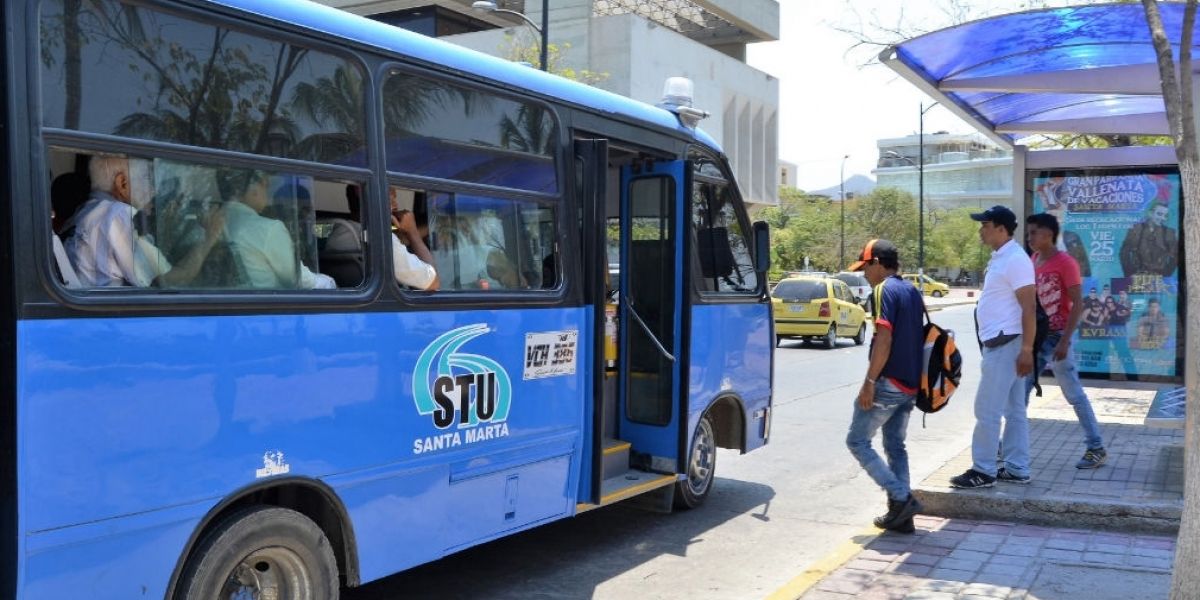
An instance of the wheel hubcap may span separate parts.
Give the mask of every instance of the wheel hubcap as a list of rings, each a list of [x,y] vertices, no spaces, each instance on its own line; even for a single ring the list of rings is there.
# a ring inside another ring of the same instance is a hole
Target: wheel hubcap
[[[310,578],[302,560],[296,553],[286,548],[278,547],[268,547],[257,550],[244,558],[232,571],[226,581],[218,597],[222,600],[314,600],[309,584]]]
[[[713,461],[715,449],[714,436],[710,425],[705,419],[698,427],[692,449],[689,471],[688,483],[692,492],[697,495],[703,494],[709,485],[713,475]]]

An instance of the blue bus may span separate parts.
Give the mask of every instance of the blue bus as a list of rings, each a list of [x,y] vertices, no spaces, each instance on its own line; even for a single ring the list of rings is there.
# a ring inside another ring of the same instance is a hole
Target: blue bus
[[[2,596],[25,598],[330,599],[340,591],[493,539],[635,496],[655,508],[697,507],[714,486],[715,447],[749,452],[767,443],[771,412],[773,330],[766,285],[768,231],[750,222],[725,156],[695,125],[699,113],[682,97],[657,108],[303,0],[2,0],[4,43],[0,232],[2,432]]]

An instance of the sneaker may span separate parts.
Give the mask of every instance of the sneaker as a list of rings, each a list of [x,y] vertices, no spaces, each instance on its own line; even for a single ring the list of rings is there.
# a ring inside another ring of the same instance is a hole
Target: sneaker
[[[961,475],[950,478],[950,484],[952,488],[963,489],[988,488],[994,486],[995,478],[986,474],[977,471],[973,469],[969,469]]]
[[[996,480],[1002,482],[1008,483],[1025,484],[1030,483],[1031,479],[1030,475],[1020,476],[1010,471],[1006,468],[1000,468],[997,473]]]
[[[1100,467],[1105,461],[1107,457],[1107,452],[1103,447],[1096,449],[1091,449],[1087,450],[1082,458],[1075,466],[1078,469],[1094,469]]]
[[[875,527],[892,530],[897,529],[903,525],[905,521],[911,521],[912,517],[923,509],[923,506],[911,494],[903,501],[895,501],[890,499],[888,504],[889,508],[888,513],[874,520]]]

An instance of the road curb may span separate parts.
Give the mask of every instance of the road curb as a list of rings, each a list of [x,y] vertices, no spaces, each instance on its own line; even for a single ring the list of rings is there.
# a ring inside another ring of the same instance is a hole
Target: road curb
[[[956,302],[951,302],[930,306],[926,305],[929,312],[936,312],[948,307],[961,306],[976,304],[978,300],[976,298],[971,300],[967,300]]]
[[[872,527],[863,530],[841,545],[829,554],[818,560],[808,567],[799,575],[766,597],[764,600],[794,600],[805,594],[808,590],[826,576],[835,571],[856,556],[872,541],[882,534],[883,530]]]
[[[954,490],[950,488],[924,487],[912,491],[924,506],[923,514],[942,517],[1015,522],[1026,524],[1096,530],[1116,530],[1129,532],[1178,535],[1183,503],[1143,502],[1118,502],[1050,496],[1033,499],[1007,495],[1002,489],[1009,484],[997,483],[995,488],[979,490]]]

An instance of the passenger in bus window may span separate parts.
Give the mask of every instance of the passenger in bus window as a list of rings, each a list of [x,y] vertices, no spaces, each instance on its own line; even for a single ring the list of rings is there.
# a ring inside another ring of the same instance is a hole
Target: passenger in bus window
[[[82,285],[89,287],[131,286],[147,287],[154,283],[166,287],[186,285],[195,279],[207,256],[219,238],[224,222],[223,212],[219,210],[206,215],[204,240],[193,247],[178,265],[172,265],[153,243],[153,239],[138,232],[134,226],[135,218],[141,210],[152,210],[151,200],[154,194],[152,167],[148,160],[96,155],[88,164],[92,190],[88,200],[63,226],[64,230],[74,230],[65,247]]]
[[[333,289],[337,286],[332,278],[324,274],[314,273],[298,261],[292,238],[283,222],[259,214],[269,206],[267,173],[255,170],[247,172],[240,171],[227,173],[227,181],[234,189],[241,192],[234,201],[227,203],[225,232],[236,264],[241,272],[245,284],[255,289]]]
[[[505,253],[499,249],[494,249],[488,253],[486,270],[489,277],[502,289],[518,289],[526,287],[525,280]]]
[[[428,231],[428,226],[423,233],[417,224],[413,211],[401,210],[398,203],[398,187],[389,187],[389,199],[392,227],[391,242],[394,276],[399,284],[426,291],[437,291],[440,286],[440,280],[434,265],[434,259],[424,239]]]

